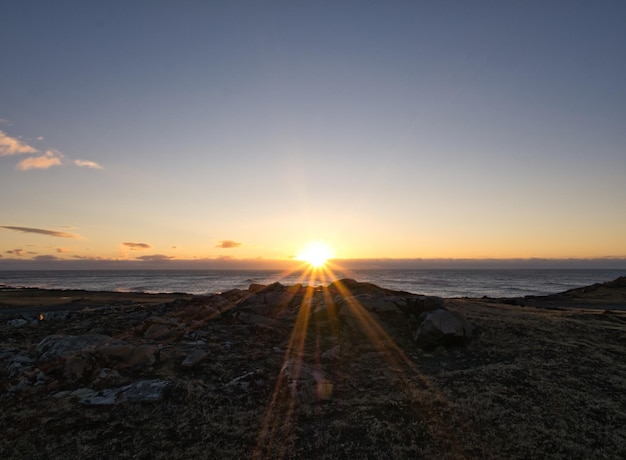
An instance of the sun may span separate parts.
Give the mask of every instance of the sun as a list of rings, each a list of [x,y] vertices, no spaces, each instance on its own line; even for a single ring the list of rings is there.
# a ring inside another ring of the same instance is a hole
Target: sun
[[[333,255],[333,250],[326,243],[319,241],[314,241],[307,244],[305,248],[300,251],[296,258],[297,260],[301,260],[306,262],[315,268],[322,268]]]

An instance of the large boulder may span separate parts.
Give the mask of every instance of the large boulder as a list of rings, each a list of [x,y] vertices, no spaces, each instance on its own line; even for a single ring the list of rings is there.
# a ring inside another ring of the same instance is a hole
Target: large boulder
[[[252,295],[241,300],[237,305],[238,309],[245,310],[260,315],[273,317],[298,304],[301,300],[301,292],[302,285],[298,284],[287,287],[277,282],[266,286],[256,285],[252,285]]]
[[[344,297],[339,305],[349,304],[347,305],[358,305],[366,309],[371,312],[377,313],[386,312],[400,312],[395,302],[386,296],[382,295],[364,294],[359,294],[352,296]]]
[[[415,342],[422,348],[431,348],[439,345],[460,344],[464,343],[473,336],[474,327],[459,313],[450,311],[442,308],[439,308],[431,311],[423,312],[418,319],[417,326],[414,330],[412,335]]]
[[[114,341],[111,337],[104,335],[94,334],[82,335],[77,336],[67,335],[53,335],[45,337],[36,347],[35,352],[40,362],[46,362],[53,361],[60,358],[64,358],[90,348],[94,348],[107,342]]]

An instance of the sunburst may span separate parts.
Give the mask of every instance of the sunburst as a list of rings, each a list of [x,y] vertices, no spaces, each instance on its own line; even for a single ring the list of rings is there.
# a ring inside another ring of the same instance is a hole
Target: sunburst
[[[307,263],[315,269],[323,268],[329,260],[334,254],[332,248],[327,244],[321,241],[312,241],[305,246],[299,253],[296,258]]]

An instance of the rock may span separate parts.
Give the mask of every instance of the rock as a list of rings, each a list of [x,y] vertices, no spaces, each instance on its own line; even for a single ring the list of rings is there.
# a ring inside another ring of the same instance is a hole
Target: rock
[[[248,290],[251,293],[256,293],[261,291],[267,288],[267,285],[253,283],[249,285]]]
[[[321,296],[317,297],[317,296],[312,299],[311,305],[311,309],[310,320],[315,322],[318,321],[326,321],[336,319],[339,311],[341,307],[338,303],[333,300],[327,301]]]
[[[51,311],[47,312],[43,312],[39,314],[39,319],[40,321],[47,320],[66,320],[70,316],[70,312],[68,311]]]
[[[119,388],[103,390],[99,391],[87,389],[81,389],[72,393],[73,396],[78,396],[81,404],[88,405],[115,405],[127,402],[140,403],[161,401],[164,397],[171,384],[167,381],[159,380],[141,380]]]
[[[135,348],[134,346],[124,341],[114,339],[97,348],[97,352],[105,362],[116,361],[120,361],[129,362],[131,355]]]
[[[328,287],[328,291],[334,295],[338,294],[344,296],[353,296],[361,294],[382,295],[388,291],[385,289],[370,283],[364,282],[359,282],[353,279],[342,279],[331,283]]]
[[[379,340],[383,338],[385,334],[381,324],[380,319],[376,313],[367,310],[358,303],[349,302],[342,305],[338,313],[338,317],[341,325],[346,327],[354,334],[362,335],[367,337],[371,340]]]
[[[87,378],[94,369],[94,362],[86,356],[74,355],[76,356],[70,356],[65,362],[64,377],[70,381],[79,381]]]
[[[243,323],[246,324],[259,327],[263,327],[271,329],[276,328],[282,328],[287,329],[293,327],[293,323],[283,320],[276,319],[261,315],[244,311],[238,311],[233,314],[233,318],[234,318]]]
[[[341,347],[340,345],[336,345],[336,346],[322,353],[321,358],[326,360],[337,359],[340,357],[341,351]]]
[[[404,303],[397,303],[398,306],[409,316],[419,317],[422,313],[439,309],[445,309],[445,302],[443,298],[436,296],[413,295],[415,296],[406,297]]]
[[[12,378],[16,376],[26,370],[31,369],[35,361],[31,358],[25,355],[21,354],[17,354],[12,356],[11,362],[7,365],[6,370],[8,377]]]
[[[15,319],[7,321],[7,325],[14,327],[21,327],[26,325],[30,323],[27,320],[20,318],[17,319]]]
[[[456,344],[463,343],[470,339],[473,333],[473,327],[461,314],[443,309],[437,309],[432,311],[422,313],[418,321],[418,325],[413,334],[413,339],[417,344],[423,348],[430,348],[442,344]]]
[[[275,283],[260,290],[239,302],[238,308],[244,310],[260,315],[267,316],[274,316],[279,312],[289,308],[298,290],[300,289],[286,288],[279,283]]]
[[[333,391],[333,385],[331,381],[327,379],[321,368],[312,366],[300,360],[291,359],[286,361],[281,370],[281,375],[293,399],[299,402],[309,403],[319,401],[326,401],[331,399]]]
[[[117,382],[122,378],[120,374],[117,370],[108,368],[101,368],[98,372],[93,382],[94,385],[102,385]]]
[[[182,335],[185,332],[181,330],[175,325],[158,323],[154,323],[149,325],[143,334],[143,337],[147,339],[152,340],[160,341],[168,339],[172,339]]]
[[[356,303],[369,311],[377,313],[384,312],[400,312],[397,306],[393,301],[389,300],[384,296],[367,294],[361,294],[350,297],[345,297],[344,301],[347,305]]]
[[[188,354],[182,363],[182,368],[192,368],[198,365],[202,362],[207,359],[208,353],[202,350],[198,349],[194,349]]]
[[[97,334],[91,335],[69,336],[59,335],[53,335],[45,337],[36,347],[35,351],[40,362],[48,362],[59,358],[63,358],[84,350],[91,347],[95,347],[113,339],[109,336]]]
[[[126,361],[129,365],[133,366],[144,367],[149,367],[156,363],[157,357],[156,355],[158,350],[156,346],[144,344],[136,347],[132,351],[130,355]]]

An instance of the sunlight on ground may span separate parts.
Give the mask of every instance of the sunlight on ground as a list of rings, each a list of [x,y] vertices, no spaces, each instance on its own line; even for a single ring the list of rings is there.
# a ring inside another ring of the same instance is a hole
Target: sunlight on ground
[[[443,436],[454,452],[460,454],[461,450],[459,442],[447,425],[452,420],[456,423],[461,423],[453,412],[442,392],[427,378],[381,326],[375,316],[363,307],[348,287],[340,281],[334,284],[340,295],[347,301],[344,306],[355,321],[360,332],[378,351],[385,360],[395,377],[395,383],[415,405],[414,410],[429,421],[429,433],[435,438]],[[280,373],[268,404],[255,450],[252,458],[264,458],[268,454],[280,457],[286,455],[288,448],[284,442],[288,438],[296,423],[295,418],[297,402],[294,394],[281,392],[281,388],[291,383],[284,381],[285,376]],[[316,309],[320,301],[331,306],[334,312],[337,305],[326,289],[321,289],[323,300],[316,298],[315,292],[320,293],[320,287],[307,291],[302,301],[283,360],[283,368],[288,365],[294,368],[293,375],[299,375],[304,359],[304,350],[312,311]],[[300,281],[313,287],[319,280],[325,284],[337,278],[328,260],[331,255],[330,247],[321,242],[312,242],[298,255],[298,259],[310,265],[301,275]],[[439,413],[435,412],[430,405],[421,403],[425,390],[429,393],[431,399],[439,404]],[[320,389],[318,384],[318,397],[323,389],[324,399],[330,399],[333,391],[332,383]],[[331,328],[334,334],[339,335],[338,321],[331,321]]]

